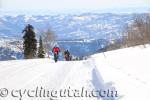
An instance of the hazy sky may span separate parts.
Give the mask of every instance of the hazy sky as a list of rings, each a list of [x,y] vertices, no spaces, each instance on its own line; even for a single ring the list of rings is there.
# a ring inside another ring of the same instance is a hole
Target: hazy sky
[[[19,11],[24,10],[55,10],[72,9],[104,9],[117,8],[140,7],[145,7],[149,5],[150,5],[150,0],[0,0],[0,3],[1,9],[8,10],[15,10]]]

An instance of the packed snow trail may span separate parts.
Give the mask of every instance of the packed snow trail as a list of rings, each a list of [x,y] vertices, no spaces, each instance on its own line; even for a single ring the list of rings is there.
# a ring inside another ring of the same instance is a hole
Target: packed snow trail
[[[67,61],[69,62],[63,61],[58,61],[56,64],[53,60],[47,59],[35,59],[31,60],[9,61],[0,62],[0,80],[1,78],[0,85],[0,89],[7,89],[8,91],[8,96],[4,97],[1,97],[1,92],[3,92],[4,91],[0,90],[0,100],[20,100],[18,99],[25,100],[50,100],[50,96],[49,98],[47,97],[29,98],[26,93],[28,89],[31,90],[39,89],[43,88],[44,89],[49,90],[53,90],[68,89],[75,89],[79,90],[83,88],[90,91],[91,90],[95,89],[94,83],[97,83],[98,80],[93,81],[95,76],[92,74],[96,75],[94,71],[95,67],[92,62],[94,62],[90,60],[80,61]],[[55,100],[102,100],[99,98],[95,97],[91,97],[73,98],[75,97],[68,98],[63,98],[57,97],[59,98],[52,98]],[[13,89],[17,90],[21,89],[22,96],[21,98],[19,94],[16,94],[20,92],[14,93],[19,97],[12,97],[12,93],[11,95]],[[3,94],[7,91],[5,91]]]

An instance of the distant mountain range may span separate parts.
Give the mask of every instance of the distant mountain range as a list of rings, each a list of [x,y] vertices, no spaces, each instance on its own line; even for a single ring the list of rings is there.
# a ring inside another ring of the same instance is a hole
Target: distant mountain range
[[[99,13],[83,13],[85,14],[73,15],[75,14],[68,15],[70,14],[58,15],[51,15],[37,16],[39,15],[33,16],[22,15],[6,16],[0,16],[0,37],[22,37],[23,34],[21,33],[24,28],[26,24],[30,24],[34,26],[35,30],[38,35],[42,32],[41,31],[49,28],[57,35],[58,39],[92,39],[90,38],[106,39],[119,38],[120,36],[120,32],[121,32],[123,27],[129,23],[131,22],[133,14],[123,13],[119,14],[105,13],[97,14]]]
[[[22,51],[14,50],[11,48],[16,48],[15,46],[17,41],[16,38],[21,40],[23,35],[22,30],[24,29],[25,25],[29,24],[33,25],[33,26],[38,37],[40,35],[42,31],[49,28],[56,34],[59,46],[63,49],[69,49],[74,56],[85,56],[95,52],[100,49],[105,47],[109,42],[110,41],[116,39],[121,39],[122,35],[122,29],[127,25],[132,22],[132,17],[135,15],[132,13],[84,13],[82,14],[68,14],[48,15],[31,15],[33,16],[25,15],[1,15],[0,18],[0,40],[2,41],[0,47],[3,47],[1,48],[0,49],[0,60],[4,58],[8,59],[10,55],[4,56],[7,54],[12,54],[12,52],[16,59],[20,59],[24,56],[22,56]],[[10,46],[5,46],[4,38],[9,42],[6,44],[10,44]],[[11,59],[14,58],[14,57],[11,57]]]

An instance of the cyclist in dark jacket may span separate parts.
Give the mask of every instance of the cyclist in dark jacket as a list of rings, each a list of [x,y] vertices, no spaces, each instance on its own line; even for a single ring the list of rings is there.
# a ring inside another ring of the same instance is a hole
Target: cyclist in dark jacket
[[[66,61],[70,61],[71,60],[70,53],[68,50],[65,50],[64,53],[64,57]]]

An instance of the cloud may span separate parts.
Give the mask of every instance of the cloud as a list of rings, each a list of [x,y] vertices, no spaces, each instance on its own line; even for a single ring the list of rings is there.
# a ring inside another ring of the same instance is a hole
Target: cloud
[[[150,0],[1,0],[0,1],[2,1],[2,5],[3,9],[7,9],[22,10],[36,10],[40,9],[42,10],[47,9],[51,10],[62,9],[79,9],[83,8],[96,9],[110,8],[119,7],[139,7],[147,5],[149,5],[148,1]]]

